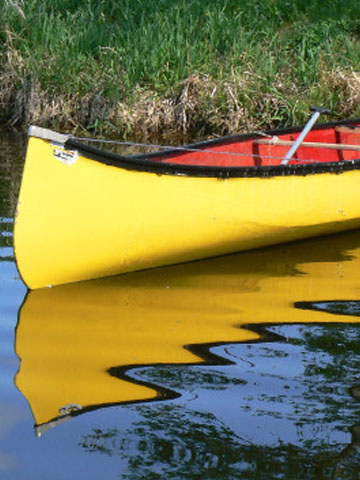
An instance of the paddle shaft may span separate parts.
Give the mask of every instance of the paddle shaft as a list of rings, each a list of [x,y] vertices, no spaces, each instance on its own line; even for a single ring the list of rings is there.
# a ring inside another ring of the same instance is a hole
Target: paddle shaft
[[[320,111],[316,110],[313,114],[309,121],[306,124],[304,128],[301,133],[288,152],[284,158],[281,163],[281,165],[287,165],[293,156],[296,152],[302,142],[317,120],[320,115]]]

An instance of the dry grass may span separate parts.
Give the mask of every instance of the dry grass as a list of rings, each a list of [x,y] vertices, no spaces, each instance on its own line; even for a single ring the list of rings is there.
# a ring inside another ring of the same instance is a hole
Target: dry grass
[[[301,98],[311,96],[311,92],[303,93],[295,84],[291,87],[279,73],[273,83],[271,91],[264,91],[261,87],[263,79],[248,69],[242,76],[234,74],[225,82],[216,80],[206,75],[193,75],[183,81],[180,89],[162,97],[152,90],[139,89],[130,102],[114,101],[96,92],[83,95],[55,95],[41,87],[39,81],[23,79],[19,82],[14,71],[7,69],[0,76],[0,117],[12,125],[26,125],[33,124],[91,134],[124,137],[139,141],[163,141],[169,143],[175,143],[270,128],[285,123],[298,123],[306,118],[308,103]],[[333,99],[333,106],[344,117],[352,116],[359,109],[360,99],[360,72],[337,68],[322,73],[322,82],[327,88]],[[298,118],[294,113],[298,109]]]
[[[332,71],[328,72],[324,75],[324,83],[327,83],[329,91],[332,92],[337,104],[337,108],[345,117],[353,115],[354,113],[358,111],[360,103],[360,72],[355,71],[351,68],[347,70],[337,68]]]

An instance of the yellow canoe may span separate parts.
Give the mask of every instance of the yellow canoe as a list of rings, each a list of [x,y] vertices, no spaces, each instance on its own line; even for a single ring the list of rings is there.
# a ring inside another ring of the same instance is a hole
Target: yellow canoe
[[[360,178],[360,121],[337,124],[325,124],[314,127],[287,166],[280,163],[300,133],[300,128],[217,139],[176,149],[124,157],[95,148],[78,139],[36,127],[31,127],[22,184],[15,223],[14,244],[19,271],[26,285],[31,289],[101,277],[240,251],[360,227],[360,203],[358,197]]]

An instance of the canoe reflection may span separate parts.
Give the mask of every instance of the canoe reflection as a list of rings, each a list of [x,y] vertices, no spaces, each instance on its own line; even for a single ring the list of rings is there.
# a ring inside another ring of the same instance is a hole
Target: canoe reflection
[[[16,352],[22,361],[15,382],[31,406],[38,434],[59,422],[94,408],[129,402],[149,401],[171,396],[175,393],[155,385],[150,385],[136,378],[134,367],[158,364],[189,364],[222,361],[209,352],[209,347],[220,343],[247,342],[261,339],[258,328],[252,328],[250,324],[320,322],[356,322],[358,317],[340,314],[330,315],[324,311],[294,308],[294,302],[303,302],[357,299],[359,294],[360,232],[352,233],[197,262],[130,274],[117,277],[29,292],[20,311],[16,335]]]

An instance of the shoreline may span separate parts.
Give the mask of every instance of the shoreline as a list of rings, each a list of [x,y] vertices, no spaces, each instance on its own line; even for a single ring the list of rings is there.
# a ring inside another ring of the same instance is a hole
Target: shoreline
[[[144,142],[164,142],[174,145],[178,143],[188,143],[204,139],[301,124],[306,122],[310,115],[306,102],[303,97],[307,98],[306,92],[296,100],[298,110],[289,113],[284,105],[291,100],[285,95],[281,98],[268,95],[255,95],[244,104],[239,102],[238,98],[241,81],[236,77],[225,83],[195,76],[184,80],[180,96],[175,92],[171,95],[159,96],[154,91],[142,91],[136,102],[117,101],[95,93],[87,93],[82,97],[71,95],[51,95],[36,82],[29,82],[17,89],[18,82],[9,82],[13,86],[8,89],[0,87],[0,123],[6,127],[15,127],[25,130],[31,124],[71,133],[92,136],[115,138]],[[360,114],[360,72],[338,70],[326,73],[327,81],[334,92],[339,91],[340,106],[327,119],[332,120],[347,119]],[[281,111],[277,118],[272,118],[274,110]]]

